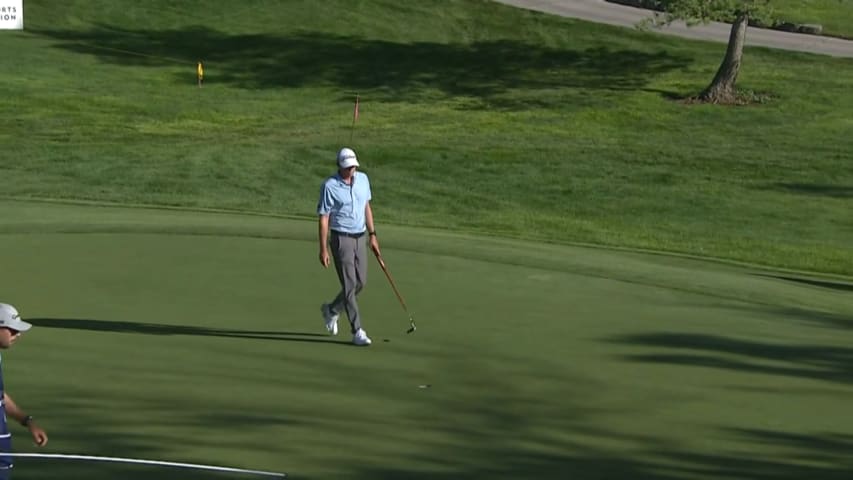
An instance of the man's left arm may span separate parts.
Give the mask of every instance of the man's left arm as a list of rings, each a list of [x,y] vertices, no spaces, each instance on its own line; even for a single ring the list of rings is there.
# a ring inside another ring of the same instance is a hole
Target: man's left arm
[[[7,415],[22,425],[28,428],[36,445],[43,446],[47,444],[48,438],[46,432],[36,424],[33,418],[25,413],[8,394],[4,392],[3,397],[3,404]]]
[[[380,255],[379,243],[378,242],[375,227],[372,209],[368,200],[365,207],[365,221],[370,241],[370,246],[376,256]]]

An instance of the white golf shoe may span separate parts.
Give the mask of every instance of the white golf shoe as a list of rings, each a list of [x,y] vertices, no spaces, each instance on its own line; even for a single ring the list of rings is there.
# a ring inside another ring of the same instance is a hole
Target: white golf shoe
[[[358,329],[353,337],[352,344],[359,346],[367,346],[371,345],[372,341],[371,340],[363,329]]]
[[[340,314],[333,313],[329,304],[323,304],[321,307],[321,311],[323,318],[326,330],[332,335],[338,335],[338,329],[337,322],[339,318]]]

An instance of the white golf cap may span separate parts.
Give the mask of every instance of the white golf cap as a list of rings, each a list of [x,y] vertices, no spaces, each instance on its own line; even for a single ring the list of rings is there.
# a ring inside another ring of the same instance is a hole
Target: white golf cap
[[[8,328],[22,332],[29,330],[33,325],[22,320],[17,310],[11,305],[3,303],[0,303],[0,328]]]
[[[344,148],[340,149],[337,155],[337,163],[340,168],[348,168],[354,166],[360,166],[355,153],[351,148]]]

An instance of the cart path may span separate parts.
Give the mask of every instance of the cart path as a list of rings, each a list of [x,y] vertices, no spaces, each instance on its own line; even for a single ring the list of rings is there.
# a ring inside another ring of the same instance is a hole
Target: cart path
[[[633,28],[640,20],[653,16],[651,11],[608,2],[604,0],[495,0],[497,2],[521,8],[600,23]],[[749,27],[746,40],[747,45],[821,54],[838,57],[853,58],[853,41],[830,37],[793,33],[767,29]],[[676,22],[671,25],[656,29],[662,33],[693,39],[714,41],[727,43],[731,28],[729,24],[717,22],[689,27],[683,22]]]

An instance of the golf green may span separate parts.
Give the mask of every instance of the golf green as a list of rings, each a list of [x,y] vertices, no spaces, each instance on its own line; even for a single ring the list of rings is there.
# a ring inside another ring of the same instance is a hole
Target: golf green
[[[521,242],[427,230],[381,227],[384,258],[417,321],[418,331],[407,336],[408,319],[374,261],[361,303],[372,347],[353,347],[346,327],[337,338],[325,335],[318,306],[336,292],[336,275],[318,265],[314,221],[213,212],[0,201],[0,301],[14,304],[35,327],[2,357],[7,390],[50,434],[50,444],[40,451],[14,426],[16,452],[69,453],[199,463],[288,473],[291,478],[393,479],[566,478],[696,479],[741,478],[846,478],[852,468],[853,418],[848,413],[853,391],[853,287],[849,282],[662,255]],[[35,459],[17,460],[16,478],[237,478],[233,476],[164,468]]]

